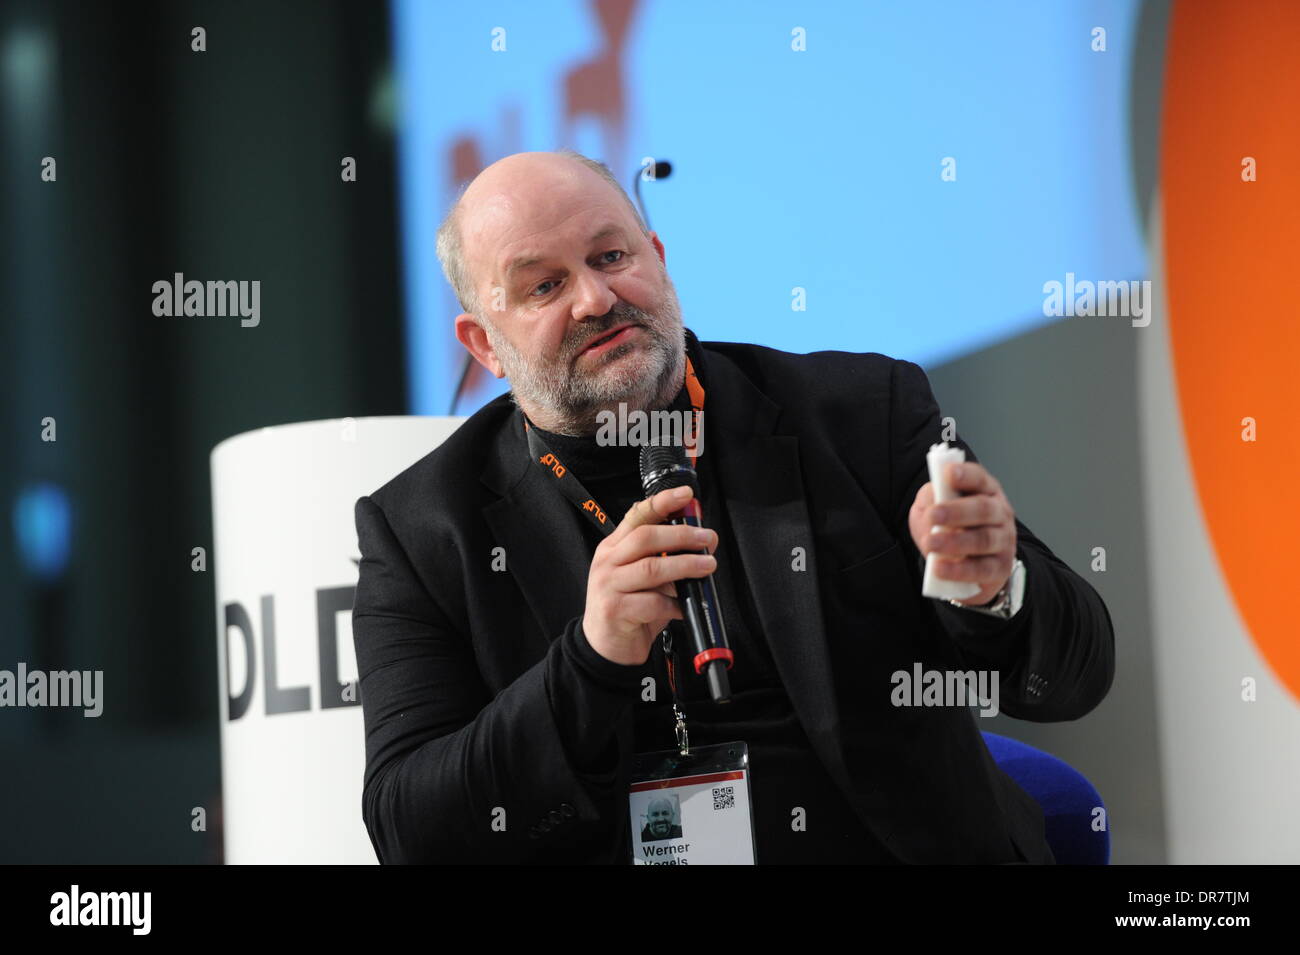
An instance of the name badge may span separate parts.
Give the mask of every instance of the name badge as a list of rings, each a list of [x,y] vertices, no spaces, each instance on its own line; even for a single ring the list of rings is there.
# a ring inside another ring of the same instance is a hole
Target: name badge
[[[743,741],[692,748],[687,756],[676,750],[634,754],[629,801],[633,865],[754,865],[754,834],[749,788],[748,747]]]

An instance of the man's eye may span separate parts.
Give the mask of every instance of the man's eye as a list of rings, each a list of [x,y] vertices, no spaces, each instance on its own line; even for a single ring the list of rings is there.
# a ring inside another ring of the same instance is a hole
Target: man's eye
[[[601,260],[602,264],[614,264],[620,261],[627,254],[622,250],[610,250],[599,254],[598,258]],[[530,293],[530,297],[537,297],[546,295],[551,290],[546,287],[557,284],[552,280],[548,280],[533,288]],[[615,256],[612,259],[606,258],[608,256]]]

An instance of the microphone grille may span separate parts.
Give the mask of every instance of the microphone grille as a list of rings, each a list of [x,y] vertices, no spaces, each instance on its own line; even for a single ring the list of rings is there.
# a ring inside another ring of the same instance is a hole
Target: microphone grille
[[[691,486],[698,493],[698,487],[694,470],[688,466],[685,451],[680,445],[647,445],[642,447],[640,454],[640,470],[643,488],[648,497],[668,489],[683,486]]]

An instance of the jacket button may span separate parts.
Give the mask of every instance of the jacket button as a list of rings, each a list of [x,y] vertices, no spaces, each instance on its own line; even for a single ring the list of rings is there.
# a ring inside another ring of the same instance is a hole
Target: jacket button
[[[569,804],[564,803],[559,807],[564,816],[571,818],[577,815],[575,808]]]
[[[553,810],[549,814],[549,818],[554,825],[560,825],[564,820],[564,818],[559,811]]]

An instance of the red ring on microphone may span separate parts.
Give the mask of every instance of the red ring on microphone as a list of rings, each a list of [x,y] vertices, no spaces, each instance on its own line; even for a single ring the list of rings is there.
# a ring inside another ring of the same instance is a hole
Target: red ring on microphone
[[[727,648],[711,648],[697,654],[694,659],[694,663],[697,674],[701,674],[704,665],[716,659],[724,659],[727,665],[727,669],[731,669],[733,664],[734,656],[731,650]]]

